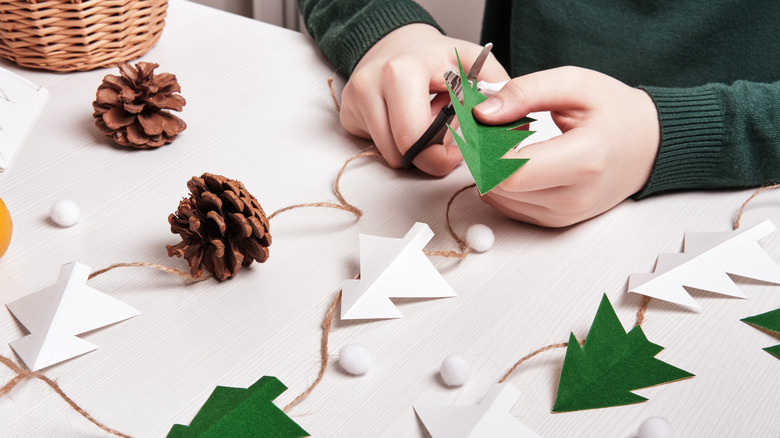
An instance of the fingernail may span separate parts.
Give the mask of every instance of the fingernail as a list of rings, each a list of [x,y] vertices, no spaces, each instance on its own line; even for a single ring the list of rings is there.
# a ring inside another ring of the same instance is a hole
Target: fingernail
[[[485,115],[490,115],[497,112],[502,106],[502,100],[494,96],[489,98],[485,101],[475,106],[476,110]]]

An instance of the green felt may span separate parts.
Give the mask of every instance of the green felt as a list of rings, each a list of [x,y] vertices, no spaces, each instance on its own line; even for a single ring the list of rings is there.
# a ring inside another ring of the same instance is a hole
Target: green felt
[[[604,295],[583,347],[571,333],[553,409],[554,413],[626,405],[642,402],[647,399],[630,391],[692,377],[692,374],[654,358],[664,348],[648,341],[640,327],[636,326],[626,334],[606,295]]]
[[[274,404],[273,400],[287,389],[276,377],[264,376],[247,389],[217,386],[209,398],[188,426],[176,424],[169,430],[168,438],[210,437],[218,438],[260,437],[291,438],[309,437],[307,433]]]
[[[533,133],[532,131],[514,129],[534,121],[528,117],[505,125],[487,125],[477,122],[472,113],[473,107],[487,99],[478,91],[476,82],[471,86],[468,81],[462,65],[458,56],[459,75],[463,80],[463,106],[459,101],[457,95],[448,87],[451,100],[454,107],[463,137],[459,135],[450,125],[449,128],[474,179],[479,190],[483,195],[505,180],[526,163],[529,159],[502,159],[507,152]]]
[[[740,321],[774,332],[780,333],[780,308],[775,310],[761,314],[745,318]],[[780,358],[780,344],[770,347],[763,348],[764,350],[777,357]]]

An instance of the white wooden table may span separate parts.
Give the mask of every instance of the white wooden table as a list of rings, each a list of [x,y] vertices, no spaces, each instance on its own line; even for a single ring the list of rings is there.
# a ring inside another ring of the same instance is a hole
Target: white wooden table
[[[187,193],[186,181],[207,171],[242,181],[269,213],[296,203],[336,200],[332,187],[341,164],[370,144],[347,134],[340,125],[326,83],[333,69],[304,35],[178,0],[172,0],[164,33],[157,46],[140,60],[160,63],[157,71],[177,74],[187,103],[181,115],[189,127],[173,144],[149,152],[116,148],[93,126],[91,103],[102,77],[116,69],[64,74],[22,70],[5,61],[0,64],[49,89],[51,97],[30,135],[0,179],[0,195],[12,213],[15,233],[9,250],[0,261],[0,303],[4,304],[54,283],[62,264],[76,260],[97,270],[117,262],[146,261],[187,269],[185,260],[167,257],[165,245],[178,243],[166,220]],[[461,235],[472,223],[486,223],[497,235],[493,250],[458,261],[433,259],[459,297],[400,301],[402,320],[335,322],[330,339],[331,363],[320,385],[289,414],[315,437],[427,437],[412,404],[474,405],[517,359],[542,346],[586,335],[603,293],[609,296],[625,328],[631,328],[641,297],[625,293],[629,273],[652,271],[658,253],[680,251],[684,231],[729,231],[740,205],[752,191],[673,193],[637,202],[627,201],[600,217],[564,230],[543,229],[507,220],[479,201],[474,191],[459,196],[453,206],[451,221]],[[328,209],[300,209],[280,214],[271,221],[272,244],[270,261],[244,269],[231,281],[189,284],[174,276],[146,268],[120,268],[90,280],[88,284],[140,310],[142,315],[82,336],[100,349],[43,370],[81,407],[108,426],[137,437],[163,437],[174,423],[188,424],[217,385],[247,387],[264,375],[276,376],[290,388],[275,401],[283,407],[317,377],[322,317],[344,280],[358,273],[358,233],[402,237],[414,222],[427,222],[436,234],[426,250],[457,249],[445,230],[445,206],[452,193],[472,181],[464,165],[442,180],[391,169],[375,158],[362,158],[349,165],[341,184],[346,199],[366,212],[360,220],[345,212]],[[522,365],[509,379],[523,394],[511,413],[543,437],[633,437],[644,419],[659,415],[671,421],[679,437],[777,437],[780,433],[780,361],[762,350],[780,340],[739,320],[780,307],[780,286],[738,279],[747,301],[693,291],[704,310],[698,313],[655,300],[650,304],[643,328],[649,340],[667,348],[657,357],[697,375],[692,379],[637,391],[651,400],[632,406],[559,414],[551,413],[565,350],[546,351]],[[91,437],[107,435],[79,415],[39,379],[27,379],[0,400],[0,435],[11,437]],[[350,377],[337,366],[337,349],[348,343],[364,343],[373,353],[374,366],[364,377]],[[440,361],[452,352],[469,359],[473,372],[465,387],[448,389],[437,378]],[[743,220],[746,227],[770,218],[780,224],[780,193],[770,191],[754,201]],[[82,209],[81,221],[73,228],[59,228],[48,217],[48,208],[60,198],[74,199]],[[8,311],[0,312],[0,354],[15,357],[7,344],[25,333]],[[776,233],[760,241],[770,256],[780,262],[780,236]],[[0,385],[15,375],[0,366]]]

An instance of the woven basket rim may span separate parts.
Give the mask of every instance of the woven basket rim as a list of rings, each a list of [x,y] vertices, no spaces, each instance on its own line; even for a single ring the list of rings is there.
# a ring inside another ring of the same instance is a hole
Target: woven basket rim
[[[162,34],[169,0],[11,0],[0,2],[0,56],[11,60],[24,67],[58,71],[88,70],[100,67],[106,67],[134,59],[144,54],[156,44]]]

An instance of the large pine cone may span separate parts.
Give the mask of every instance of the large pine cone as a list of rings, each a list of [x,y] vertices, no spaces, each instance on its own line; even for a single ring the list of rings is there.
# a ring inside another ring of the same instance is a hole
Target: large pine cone
[[[185,122],[165,109],[181,111],[186,102],[182,95],[173,94],[181,91],[175,75],[168,73],[154,75],[153,70],[159,66],[155,63],[139,62],[133,67],[126,63],[122,63],[118,66],[122,76],[106,75],[96,93],[96,99],[93,103],[95,124],[101,131],[120,145],[143,149],[158,147],[173,141],[178,134],[186,128]]]
[[[229,179],[223,176],[205,173],[200,177],[194,177],[187,183],[191,196],[181,201],[176,212],[168,217],[172,232],[181,236],[183,241],[174,246],[167,245],[168,256],[182,256],[189,262],[192,275],[201,276],[205,268],[221,281],[236,275],[241,266],[247,266],[255,260],[262,263],[268,259],[271,240],[269,232],[269,224],[264,212],[256,198],[249,193],[241,182]]]

